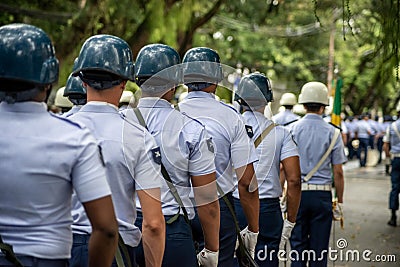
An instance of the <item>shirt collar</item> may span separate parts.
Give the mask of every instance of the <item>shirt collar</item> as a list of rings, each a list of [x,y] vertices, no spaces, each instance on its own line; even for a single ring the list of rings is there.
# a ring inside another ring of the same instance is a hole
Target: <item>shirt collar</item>
[[[91,101],[87,103],[91,103],[89,104],[93,105],[103,106],[102,105],[113,107],[116,110],[118,111],[118,107],[113,104],[107,102],[99,101]]]
[[[153,108],[172,108],[171,103],[164,99],[156,97],[143,97],[145,98],[140,98],[138,103],[138,107]]]
[[[322,115],[320,115],[313,113],[307,113],[304,117],[304,118],[316,120],[323,120]]]
[[[117,107],[114,105],[106,102],[96,101],[91,101],[89,102],[83,106],[81,106],[83,107],[79,110],[84,112],[86,111],[93,112],[114,112],[118,113],[118,107]]]
[[[193,91],[189,92],[186,98],[188,99],[195,98],[210,98],[215,99],[213,95],[210,93],[202,91]]]
[[[30,101],[25,101],[23,102],[17,102],[13,104],[9,104],[5,102],[0,103],[0,111],[11,112],[19,112],[23,113],[25,112],[34,113],[47,112],[47,107],[46,103],[42,102]]]

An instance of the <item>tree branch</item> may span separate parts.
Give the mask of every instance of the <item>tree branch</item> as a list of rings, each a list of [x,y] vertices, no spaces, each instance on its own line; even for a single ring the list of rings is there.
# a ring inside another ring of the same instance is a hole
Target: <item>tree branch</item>
[[[186,50],[190,47],[192,42],[193,36],[196,30],[208,22],[218,11],[220,7],[225,1],[226,0],[220,0],[216,1],[213,7],[205,14],[201,17],[196,20],[192,21],[191,25],[190,25],[182,38],[180,38],[178,51],[182,56]]]
[[[23,15],[36,18],[47,20],[57,21],[61,22],[65,22],[69,19],[73,17],[74,13],[54,12],[45,11],[39,10],[33,10],[29,9],[21,8],[0,3],[0,11],[3,11],[11,14],[18,15]]]

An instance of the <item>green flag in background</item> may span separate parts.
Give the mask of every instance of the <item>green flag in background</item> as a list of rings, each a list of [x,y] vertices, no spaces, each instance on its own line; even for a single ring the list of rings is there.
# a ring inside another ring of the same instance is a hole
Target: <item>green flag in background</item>
[[[335,125],[340,127],[341,123],[341,116],[340,118],[341,110],[341,89],[343,85],[343,82],[341,78],[339,77],[338,76],[336,83],[336,87],[335,91],[334,100],[333,109],[331,117],[331,123]]]

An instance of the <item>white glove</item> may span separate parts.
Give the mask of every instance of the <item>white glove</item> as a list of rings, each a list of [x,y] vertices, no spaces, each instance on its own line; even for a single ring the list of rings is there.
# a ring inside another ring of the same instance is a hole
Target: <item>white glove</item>
[[[197,258],[199,266],[204,267],[217,267],[218,263],[218,259],[219,251],[214,252],[204,248],[201,252],[197,254]]]
[[[240,232],[245,248],[248,250],[253,259],[254,259],[255,251],[255,247],[257,243],[258,231],[257,233],[251,232],[252,231],[248,230],[248,226]]]
[[[344,220],[343,219],[343,203],[341,203],[337,202],[334,206],[333,213],[333,220],[338,221]]]
[[[291,236],[291,233],[295,225],[295,223],[293,223],[285,219],[284,222],[282,230],[281,238],[279,246],[279,250],[283,250],[285,249],[285,245],[287,241],[288,241]]]
[[[282,196],[281,198],[280,196],[280,204],[281,212],[283,213],[287,212],[287,205],[286,196]]]

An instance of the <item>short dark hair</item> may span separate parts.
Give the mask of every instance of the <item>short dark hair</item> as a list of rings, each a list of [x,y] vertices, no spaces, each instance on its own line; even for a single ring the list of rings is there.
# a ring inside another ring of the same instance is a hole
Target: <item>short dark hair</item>
[[[307,111],[313,112],[317,112],[319,111],[321,107],[325,107],[325,105],[318,103],[307,103],[303,104]]]

